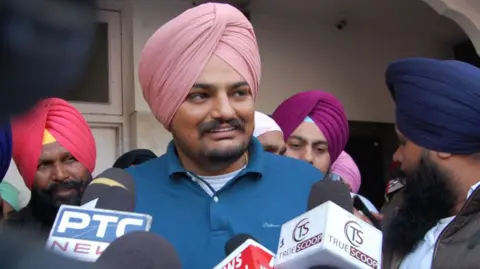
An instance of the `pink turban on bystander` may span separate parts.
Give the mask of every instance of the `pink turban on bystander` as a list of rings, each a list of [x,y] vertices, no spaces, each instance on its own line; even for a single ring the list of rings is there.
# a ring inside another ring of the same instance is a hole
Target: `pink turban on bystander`
[[[344,181],[348,183],[352,189],[352,193],[358,193],[361,183],[361,175],[359,169],[357,165],[350,155],[343,151],[342,151],[338,158],[333,164],[331,168],[331,173],[335,174],[341,177]]]
[[[29,112],[16,118],[12,122],[13,158],[20,174],[24,180],[27,187],[32,190],[39,159],[41,155],[43,145],[53,142],[57,142],[68,151],[84,166],[92,173],[95,167],[96,159],[96,147],[93,135],[89,126],[81,113],[65,100],[57,98],[50,98],[41,101]]]
[[[239,10],[227,4],[206,3],[187,10],[158,29],[147,42],[141,56],[139,67],[139,79],[143,92],[144,97],[156,118],[168,129],[176,112],[186,97],[212,55],[216,55],[234,68],[246,81],[250,86],[254,99],[256,95],[261,75],[261,65],[257,42],[251,23]]]

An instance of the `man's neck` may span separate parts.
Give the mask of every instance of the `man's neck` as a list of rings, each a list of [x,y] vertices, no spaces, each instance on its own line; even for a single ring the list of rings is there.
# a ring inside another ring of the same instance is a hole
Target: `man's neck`
[[[473,184],[469,184],[471,183],[465,184],[460,187],[459,188],[458,202],[457,203],[454,210],[455,215],[457,215],[461,210],[464,206],[468,199],[467,198],[467,197],[472,186],[473,186],[480,181],[480,177],[476,182],[471,182]]]
[[[200,176],[217,176],[226,174],[234,172],[239,170],[245,166],[248,162],[247,157],[247,152],[235,161],[228,163],[211,163],[205,160],[204,162],[199,162],[194,160],[185,154],[181,150],[177,150],[178,157],[184,168],[186,170]]]
[[[463,172],[458,173],[458,190],[457,188],[458,196],[458,200],[457,204],[455,208],[455,215],[457,215],[466,203],[468,195],[472,186],[476,185],[480,180],[480,167],[476,168],[465,168],[461,170]]]

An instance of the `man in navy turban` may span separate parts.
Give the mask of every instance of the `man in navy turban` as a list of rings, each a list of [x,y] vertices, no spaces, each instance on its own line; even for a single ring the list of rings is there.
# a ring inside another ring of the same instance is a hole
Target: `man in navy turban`
[[[2,125],[0,125],[0,182],[2,181],[6,174],[9,168],[11,160],[12,154],[12,140],[10,123],[5,123]]]
[[[479,230],[480,214],[480,69],[466,63],[455,61],[444,61],[421,58],[410,58],[397,61],[390,65],[386,73],[386,80],[396,105],[396,129],[400,144],[394,155],[394,160],[401,163],[401,169],[406,175],[406,183],[403,200],[395,216],[385,228],[383,268],[477,268],[480,263],[480,234]]]

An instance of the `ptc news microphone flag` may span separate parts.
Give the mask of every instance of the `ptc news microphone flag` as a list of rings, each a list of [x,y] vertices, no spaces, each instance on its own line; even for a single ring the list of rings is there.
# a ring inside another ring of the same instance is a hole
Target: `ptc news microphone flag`
[[[136,231],[149,231],[151,226],[152,217],[150,215],[134,213],[91,208],[89,206],[83,207],[62,205],[59,210],[47,241],[47,248],[57,253],[79,260],[92,262],[96,261],[106,247],[113,241],[119,237],[129,232]]]
[[[275,255],[270,251],[252,239],[248,239],[223,260],[222,262],[217,265],[214,269],[273,269],[274,259]]]

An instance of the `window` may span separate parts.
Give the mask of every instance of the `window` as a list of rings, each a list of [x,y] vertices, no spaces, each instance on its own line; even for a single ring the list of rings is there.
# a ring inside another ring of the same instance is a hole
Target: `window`
[[[68,93],[65,99],[71,102],[84,114],[113,115],[122,116],[122,92],[121,69],[121,45],[120,16],[119,12],[99,10],[98,13],[98,20],[94,38],[86,64],[84,73],[80,78],[77,85]]]

